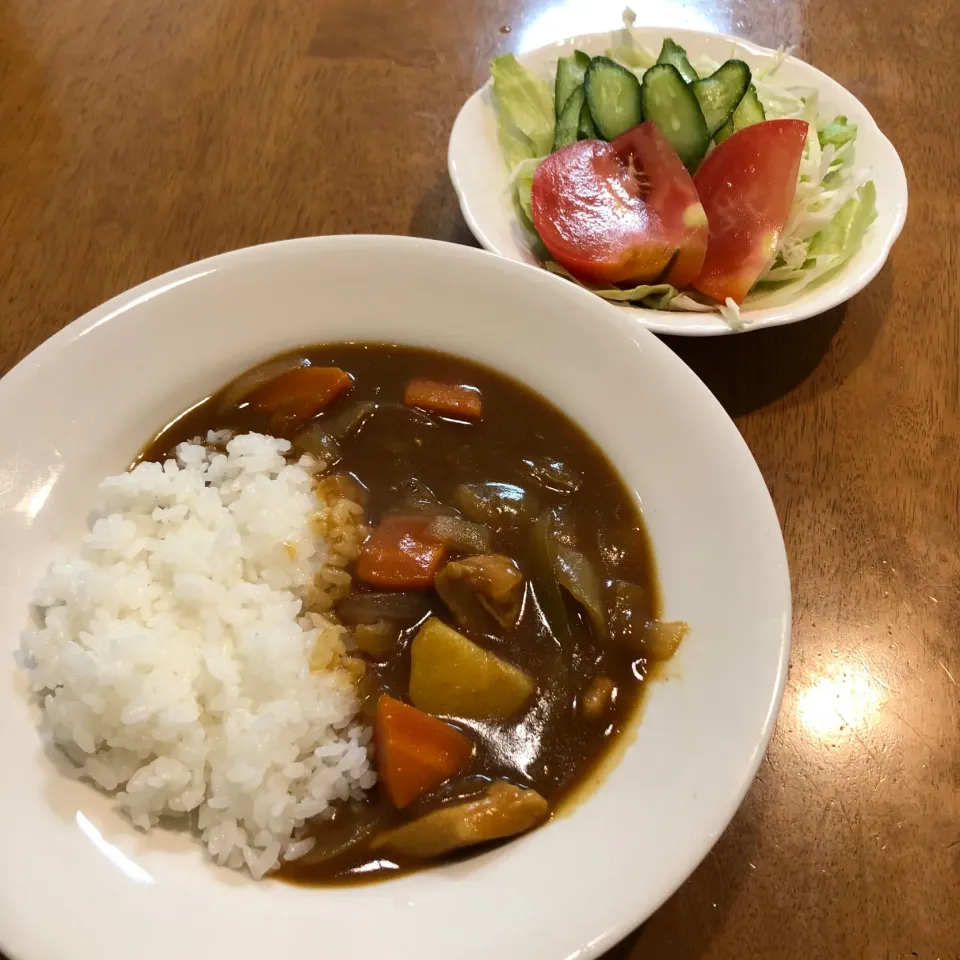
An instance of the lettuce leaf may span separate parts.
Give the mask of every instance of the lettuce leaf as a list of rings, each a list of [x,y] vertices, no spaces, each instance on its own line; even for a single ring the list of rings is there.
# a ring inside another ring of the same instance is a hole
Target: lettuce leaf
[[[838,148],[855,139],[857,134],[857,124],[848,123],[846,116],[839,115],[834,120],[818,131],[818,137],[821,148],[831,145]]]
[[[826,225],[811,238],[806,248],[806,259],[796,267],[782,265],[768,271],[754,289],[757,294],[768,294],[770,298],[764,303],[782,301],[796,296],[801,290],[818,286],[835,275],[858,251],[870,226],[877,217],[875,183],[871,179],[858,188],[852,197],[847,199]]]
[[[835,255],[843,262],[848,259],[858,250],[869,227],[876,218],[876,189],[872,179],[860,187],[856,195],[847,200],[830,222],[812,238],[808,251],[810,256]]]
[[[515,169],[512,183],[517,203],[529,226],[533,228],[533,221],[531,205],[531,197],[533,177],[540,160],[538,157],[521,162]]]
[[[547,271],[572,281],[604,299],[617,302],[629,302],[633,303],[649,301],[644,304],[656,309],[666,309],[671,299],[677,295],[677,289],[669,284],[640,285],[629,289],[623,289],[615,287],[598,287],[581,282],[562,266],[556,262],[547,260],[543,265]]]
[[[493,98],[497,115],[499,140],[508,166],[512,171],[521,161],[543,157],[550,153],[553,145],[555,129],[555,113],[553,96],[547,84],[531,71],[519,64],[514,55],[508,54],[494,59],[491,63],[491,74],[493,82]]]

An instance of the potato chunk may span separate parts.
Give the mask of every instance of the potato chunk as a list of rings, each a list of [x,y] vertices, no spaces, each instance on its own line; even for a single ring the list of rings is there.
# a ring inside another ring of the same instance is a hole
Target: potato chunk
[[[409,689],[410,699],[415,706],[430,714],[451,715],[474,719],[506,719],[518,711],[535,691],[535,685],[530,675],[474,643],[436,618],[430,618],[420,629],[411,645],[411,673]]]

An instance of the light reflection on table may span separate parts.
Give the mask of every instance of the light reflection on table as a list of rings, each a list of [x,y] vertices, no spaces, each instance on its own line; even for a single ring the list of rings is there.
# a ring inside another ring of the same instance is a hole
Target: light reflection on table
[[[624,5],[623,0],[596,0],[590,3],[579,0],[561,0],[536,11],[527,23],[519,27],[516,52],[524,52],[580,34],[605,30],[615,30],[621,28]],[[726,10],[716,4],[695,2],[695,0],[657,0],[657,3],[634,3],[637,13],[637,26],[662,26],[728,32],[731,23]]]

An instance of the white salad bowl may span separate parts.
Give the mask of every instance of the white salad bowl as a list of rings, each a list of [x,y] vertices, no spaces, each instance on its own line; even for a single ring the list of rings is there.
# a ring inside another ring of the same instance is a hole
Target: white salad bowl
[[[464,247],[408,238],[354,236],[296,240],[233,252],[174,271],[129,291],[87,314],[47,341],[0,380],[0,615],[2,619],[0,725],[3,813],[0,824],[0,949],[13,960],[209,960],[213,957],[323,956],[346,960],[486,960],[495,955],[552,959],[596,956],[653,912],[687,877],[726,827],[755,775],[774,726],[787,668],[791,617],[789,577],[779,524],[762,478],[737,429],[699,379],[655,337],[590,294],[534,269]],[[542,828],[471,859],[374,885],[321,889],[250,878],[214,865],[186,831],[137,832],[93,787],[65,776],[55,750],[44,747],[15,654],[35,586],[57,548],[78,542],[101,477],[121,470],[156,429],[249,365],[307,342],[383,341],[436,348],[478,360],[523,381],[567,412],[601,445],[636,496],[651,534],[667,617],[686,619],[692,628],[664,677],[653,683],[627,745],[592,794]]]
[[[864,106],[846,89],[810,64],[738,38],[693,30],[637,26],[632,30],[636,42],[656,54],[667,35],[686,48],[692,62],[704,56],[720,62],[732,57],[745,60],[755,74],[783,59],[775,75],[779,86],[817,90],[820,115],[830,119],[841,114],[859,126],[854,157],[860,166],[870,166],[876,189],[877,217],[856,254],[830,279],[792,295],[787,288],[775,293],[751,296],[740,309],[740,323],[731,324],[717,313],[655,310],[633,305],[616,305],[640,324],[657,333],[690,336],[720,335],[795,322],[821,313],[845,301],[864,288],[879,272],[904,224],[907,208],[907,184],[900,157]],[[448,168],[465,220],[482,247],[514,261],[538,264],[530,235],[517,219],[510,187],[510,175],[498,142],[496,120],[489,81],[466,101],[454,123],[448,147]],[[581,35],[527,52],[518,57],[518,61],[546,79],[552,91],[557,59],[579,49],[595,57],[617,44],[619,31]]]

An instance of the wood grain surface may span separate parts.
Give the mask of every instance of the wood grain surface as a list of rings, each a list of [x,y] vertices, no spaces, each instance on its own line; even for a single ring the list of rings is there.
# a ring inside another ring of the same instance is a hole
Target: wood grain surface
[[[796,326],[719,340],[670,342],[733,414],[767,479],[784,528],[795,592],[794,646],[784,706],[768,757],[735,820],[693,876],[635,935],[611,953],[614,958],[955,959],[960,956],[960,203],[960,117],[955,81],[960,55],[960,4],[955,0],[651,0],[637,4],[639,23],[718,29],[768,45],[793,44],[798,55],[828,72],[863,101],[900,152],[910,184],[910,213],[902,236],[878,279],[845,306]],[[184,263],[232,248],[294,236],[359,232],[406,233],[472,244],[446,174],[446,139],[460,103],[485,79],[491,55],[619,24],[618,0],[0,0],[0,373],[81,313],[134,284]]]

